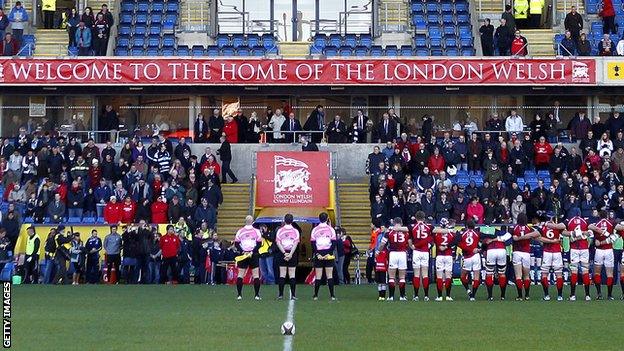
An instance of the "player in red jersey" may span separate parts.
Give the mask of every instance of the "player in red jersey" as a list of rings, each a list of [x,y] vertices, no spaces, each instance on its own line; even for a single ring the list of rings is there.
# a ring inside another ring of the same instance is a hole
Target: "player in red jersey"
[[[412,259],[414,274],[413,279],[414,295],[413,300],[418,302],[419,296],[419,290],[422,277],[422,282],[424,293],[424,300],[429,302],[429,275],[430,248],[433,242],[432,226],[424,221],[425,219],[425,214],[421,210],[415,213],[416,221],[411,230],[411,235],[409,241],[409,245],[412,250]]]
[[[591,282],[589,268],[589,244],[588,239],[592,233],[588,231],[588,222],[580,216],[580,209],[575,209],[571,212],[572,216],[568,221],[566,225],[559,224],[557,229],[565,229],[561,234],[570,238],[570,267],[571,275],[570,279],[571,289],[570,301],[576,301],[576,287],[578,283],[578,276],[579,268],[582,268],[582,280],[585,291],[585,300],[590,301],[591,299],[589,290]]]
[[[544,223],[540,228],[541,234],[539,239],[543,244],[543,257],[541,269],[541,280],[544,293],[544,301],[550,301],[549,288],[549,281],[548,277],[551,269],[554,273],[556,278],[557,296],[557,301],[563,301],[562,291],[563,289],[563,279],[562,275],[563,267],[563,260],[561,250],[561,230],[556,228],[559,226],[551,220],[555,215],[552,215],[550,220]]]
[[[608,294],[607,299],[612,300],[613,276],[614,262],[613,243],[617,238],[617,234],[614,234],[614,225],[608,218],[608,212],[603,210],[604,211],[600,211],[600,219],[597,223],[588,225],[588,229],[594,232],[594,244],[596,248],[594,258],[594,281],[597,291],[597,299],[602,300],[601,287],[601,276],[602,268],[604,267],[606,273]]]
[[[440,223],[441,227],[435,228],[433,231],[434,235],[434,242],[436,246],[436,261],[435,265],[436,271],[436,281],[438,296],[435,300],[438,301],[443,301],[444,299],[442,295],[443,289],[446,289],[446,301],[453,301],[451,294],[452,279],[453,257],[453,247],[455,244],[455,231],[450,227],[447,218],[441,218]]]
[[[389,293],[388,301],[394,301],[395,281],[397,273],[398,271],[398,276],[401,301],[407,301],[405,294],[405,275],[407,267],[407,251],[409,247],[408,241],[409,239],[409,230],[402,225],[402,220],[399,216],[393,219],[393,224],[392,228],[382,240],[383,245],[382,246],[387,248],[389,252],[388,267],[389,279],[388,277]]]
[[[481,261],[480,248],[480,236],[476,229],[474,220],[468,220],[466,225],[467,229],[461,234],[460,238],[459,247],[462,249],[463,259],[461,274],[461,280],[464,287],[468,293],[470,301],[475,301],[475,296],[480,284]],[[472,291],[469,285],[471,272],[472,274]]]
[[[486,246],[486,286],[488,294],[488,300],[493,301],[492,291],[493,293],[494,277],[496,272],[498,275],[498,281],[501,292],[501,300],[505,299],[506,288],[507,284],[506,272],[507,262],[507,255],[505,242],[511,239],[512,235],[506,232],[506,228],[502,228],[505,232],[504,234],[493,237],[486,238],[482,241]]]
[[[512,261],[515,274],[515,282],[518,294],[516,300],[523,300],[523,289],[524,291],[524,299],[529,300],[529,296],[531,282],[530,279],[531,257],[530,255],[531,247],[530,248],[531,240],[540,236],[539,232],[527,226],[528,219],[525,213],[519,213],[517,220],[517,225],[512,229],[513,249]]]

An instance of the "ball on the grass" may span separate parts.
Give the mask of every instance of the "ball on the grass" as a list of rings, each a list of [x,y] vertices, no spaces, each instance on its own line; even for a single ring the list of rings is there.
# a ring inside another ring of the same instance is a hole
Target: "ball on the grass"
[[[284,322],[281,327],[281,334],[284,335],[294,335],[295,333],[295,325],[291,322]]]

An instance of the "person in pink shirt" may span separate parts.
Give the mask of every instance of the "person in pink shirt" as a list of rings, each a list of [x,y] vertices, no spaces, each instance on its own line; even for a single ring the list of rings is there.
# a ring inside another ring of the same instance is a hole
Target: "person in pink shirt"
[[[298,262],[298,252],[297,247],[300,240],[300,234],[298,230],[292,226],[294,220],[293,215],[289,213],[284,216],[284,222],[283,226],[279,228],[276,234],[276,243],[279,251],[276,254],[276,258],[279,269],[279,277],[278,281],[279,291],[278,300],[283,299],[283,294],[287,272],[288,275],[292,300],[296,300],[295,290],[296,288],[296,279],[295,275]]]
[[[479,202],[479,200],[476,196],[474,197],[473,197],[470,204],[468,204],[466,211],[467,217],[468,219],[472,219],[478,224],[483,224],[484,208]]]
[[[245,226],[239,229],[235,236],[235,246],[242,254],[237,257],[238,276],[236,281],[237,291],[237,299],[242,300],[243,278],[247,272],[248,268],[252,270],[253,283],[254,285],[255,300],[261,300],[259,293],[260,288],[259,269],[259,263],[258,250],[261,245],[262,240],[261,233],[257,228],[253,227],[254,218],[248,215],[245,219]]]
[[[323,212],[319,216],[320,223],[312,230],[310,239],[312,248],[315,273],[314,300],[318,300],[318,294],[324,270],[331,298],[335,301],[334,286],[334,280],[332,275],[335,259],[333,254],[337,239],[335,230],[331,227],[327,213]]]

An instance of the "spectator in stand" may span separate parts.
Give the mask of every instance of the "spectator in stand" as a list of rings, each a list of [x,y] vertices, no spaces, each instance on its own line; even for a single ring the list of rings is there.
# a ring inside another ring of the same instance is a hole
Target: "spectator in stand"
[[[393,141],[396,136],[396,126],[395,122],[391,120],[388,113],[384,113],[382,116],[382,119],[377,126],[375,139],[376,139],[378,143],[385,143],[389,141]]]
[[[549,168],[549,164],[552,154],[553,156],[553,151],[552,147],[546,140],[544,136],[540,136],[539,141],[535,144],[534,151],[534,155],[535,165],[537,170],[544,170]]]
[[[194,131],[194,143],[203,143],[207,142],[210,131],[202,113],[199,113],[195,119],[193,131]]]
[[[617,137],[617,133],[624,130],[624,118],[620,117],[620,112],[616,111],[614,111],[611,116],[606,122],[605,124],[608,126],[610,134],[610,138],[614,139]]]
[[[471,136],[471,140],[468,144],[468,169],[471,174],[475,174],[475,172],[481,170],[481,166],[482,144],[478,139],[478,135],[474,132]]]
[[[106,205],[103,210],[103,218],[105,223],[112,224],[116,224],[121,222],[123,216],[120,204],[117,201],[117,196],[110,196],[110,201]]]
[[[585,117],[585,111],[579,111],[570,121],[567,128],[569,131],[572,141],[585,139],[587,136],[587,134],[591,127],[591,123],[588,118]]]
[[[541,18],[542,14],[545,4],[545,0],[529,0],[530,28],[537,29],[541,28],[542,24]]]
[[[61,194],[57,193],[54,196],[54,200],[48,205],[47,210],[47,214],[50,219],[51,223],[59,223],[65,220],[65,215],[66,209],[65,205],[61,200]]]
[[[319,143],[324,135],[318,132],[321,132],[325,130],[325,113],[324,109],[322,105],[318,105],[310,114],[303,127],[303,130],[314,132],[311,134],[312,138],[311,139],[313,143]]]
[[[588,39],[587,41],[587,36],[585,33],[581,33],[580,36],[579,40],[577,44],[577,48],[578,56],[589,56],[591,53],[591,44]]]
[[[513,33],[515,31],[516,27],[515,18],[513,12],[512,6],[510,5],[505,5],[505,11],[502,13],[501,18],[501,23],[503,19],[504,21],[505,19],[505,24],[508,28],[509,29],[509,33]]]
[[[238,108],[234,116],[233,115],[233,119],[236,123],[238,132],[238,142],[240,143],[244,143],[249,142],[246,138],[246,133],[248,126],[248,118],[243,114],[243,110],[240,108]]]
[[[598,15],[603,18],[603,34],[607,35],[610,34],[616,34],[617,32],[615,21],[615,15],[616,15],[612,1],[613,0],[602,0],[602,8]]]
[[[0,9],[0,38],[4,39],[6,31],[9,25],[9,21],[8,16],[4,13],[2,9]]]
[[[269,121],[268,126],[273,132],[271,136],[273,141],[277,143],[284,142],[284,134],[280,133],[286,122],[286,118],[283,115],[281,109],[276,109],[274,114],[270,117]]]
[[[334,121],[330,122],[327,127],[327,133],[326,131],[328,143],[343,143],[346,141],[347,133],[346,126],[344,122],[343,123],[339,114],[334,117]]]
[[[250,116],[247,125],[245,132],[245,138],[247,143],[259,143],[260,134],[263,130],[263,126],[255,111],[253,111]]]
[[[528,55],[528,43],[527,39],[523,36],[521,34],[519,30],[515,30],[514,37],[511,41],[511,55],[514,56],[518,56],[523,57]]]
[[[433,154],[429,157],[428,164],[428,168],[430,172],[434,175],[437,175],[445,170],[445,160],[440,153],[440,148],[436,147],[435,146]]]
[[[567,56],[575,56],[577,51],[576,46],[577,40],[574,40],[570,31],[568,29],[565,33],[565,37],[564,37],[559,45],[558,50],[558,55]]]
[[[300,122],[295,117],[294,112],[290,112],[288,118],[281,126],[281,131],[286,133],[283,134],[285,142],[290,143],[294,143],[296,139],[294,138],[301,135],[293,132],[300,132],[302,129]]]
[[[599,43],[599,55],[602,56],[613,56],[615,51],[615,48],[613,43],[610,38],[609,34],[604,34],[602,39]],[[607,1],[611,1],[609,0],[604,0]]]
[[[479,198],[475,196],[471,200],[470,204],[467,205],[466,214],[468,218],[472,219],[478,224],[483,224],[484,214],[484,209],[483,205],[479,202]]]
[[[11,27],[12,34],[14,38],[17,42],[19,47],[20,43],[21,45],[24,30],[29,20],[28,13],[20,1],[17,1],[14,6],[11,10],[8,17]]]
[[[572,5],[570,12],[566,16],[564,22],[564,26],[566,31],[570,31],[573,42],[576,43],[580,40],[580,33],[583,29],[583,19],[581,15],[577,11],[576,7]]]
[[[226,136],[223,136],[220,138],[221,144],[220,148],[217,151],[217,153],[220,157],[222,162],[222,182],[223,184],[227,183],[226,175],[231,177],[232,183],[237,183],[238,179],[233,172],[230,167],[230,163],[232,159],[232,156],[230,143]]]
[[[103,19],[104,19],[109,29],[109,33],[110,33],[110,29],[114,24],[114,18],[112,14],[109,10],[107,4],[102,4],[101,10],[98,14],[98,17],[101,13],[103,15]],[[109,36],[106,37],[106,42],[105,47],[108,47],[108,42]]]
[[[159,196],[155,202],[151,206],[151,214],[152,218],[151,223],[159,224],[163,224],[168,223],[168,205],[164,196]]]
[[[84,201],[84,194],[83,190],[78,181],[74,180],[67,194],[67,199],[68,217],[81,218],[83,217]]]
[[[225,123],[223,129],[223,134],[228,142],[229,143],[238,143],[239,141],[239,135],[238,124],[234,119],[232,116],[226,116],[224,120],[225,120]],[[221,140],[224,137],[220,137]]]
[[[608,133],[604,132],[601,136],[600,140],[598,140],[597,145],[597,150],[600,157],[609,158],[610,158],[613,151],[614,150],[613,143],[609,138],[609,137]]]
[[[352,133],[356,134],[356,139],[351,139],[355,142],[360,143],[366,143],[366,138],[364,137],[366,133],[366,128],[369,118],[365,116],[362,109],[358,109],[354,118],[353,116],[352,122],[353,128]]]
[[[490,23],[490,18],[483,19],[483,23],[479,29],[480,36],[481,40],[482,50],[484,56],[494,56],[494,27]]]
[[[210,128],[210,132],[208,136],[208,142],[213,143],[217,143],[222,134],[225,123],[223,118],[221,115],[221,109],[213,109],[213,115],[211,115],[208,121],[208,127]]]
[[[80,20],[84,23],[86,28],[91,29],[92,29],[95,22],[95,17],[91,7],[85,7],[81,16]]]
[[[82,19],[76,31],[75,38],[76,45],[78,48],[78,56],[89,56],[92,52],[91,48],[92,42],[92,29],[86,26],[84,21]]]
[[[66,11],[67,20],[67,27],[68,35],[69,39],[68,44],[69,47],[76,47],[76,32],[80,22],[80,16],[77,11],[75,7],[73,7]]]
[[[106,56],[108,47],[108,40],[110,32],[110,27],[108,23],[104,17],[104,13],[99,13],[96,18],[94,24],[94,36],[92,40],[93,52],[94,56]]]
[[[17,41],[18,40],[13,39],[13,38],[12,34],[8,33],[4,34],[3,39],[0,46],[0,56],[12,56],[17,55],[17,54],[19,50],[19,45]]]
[[[524,129],[524,124],[521,116],[518,115],[516,110],[511,110],[510,116],[508,116],[505,122],[505,129],[508,133],[510,137],[511,137],[513,133],[516,133],[516,135],[522,135],[522,133]]]

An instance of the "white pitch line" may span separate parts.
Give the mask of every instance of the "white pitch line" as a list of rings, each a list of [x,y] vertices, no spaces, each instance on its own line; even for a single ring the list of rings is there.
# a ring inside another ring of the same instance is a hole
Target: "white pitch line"
[[[295,301],[291,299],[290,298],[288,305],[286,320],[285,322],[290,322],[294,324],[294,315]],[[291,335],[285,335],[284,337],[283,348],[284,351],[291,351],[292,349],[293,337],[295,336]]]

